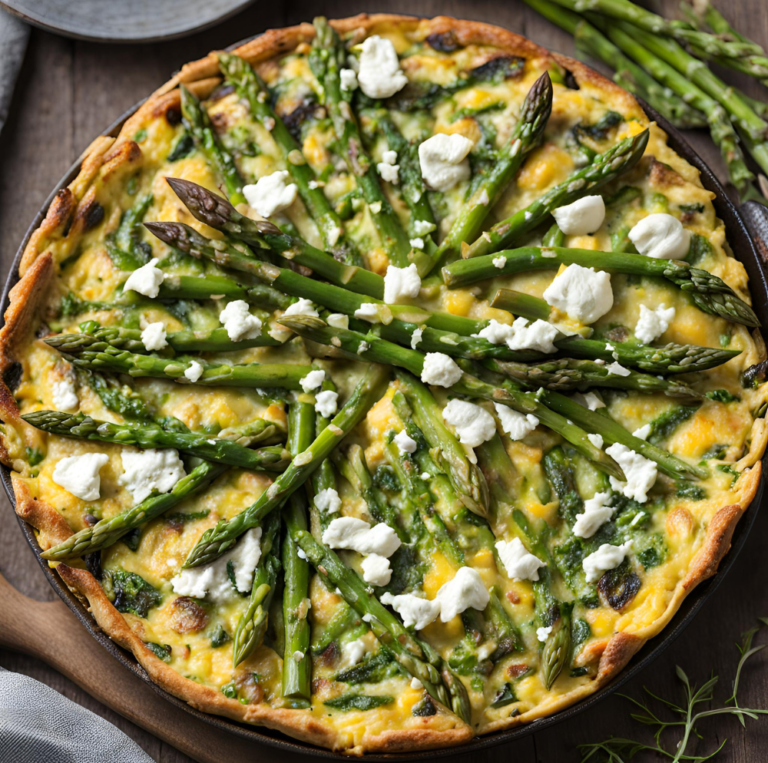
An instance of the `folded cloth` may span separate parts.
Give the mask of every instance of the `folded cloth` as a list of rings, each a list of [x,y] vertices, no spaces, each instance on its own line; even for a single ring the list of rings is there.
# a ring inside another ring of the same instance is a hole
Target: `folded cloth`
[[[114,763],[153,763],[152,759],[126,735],[113,725],[90,711],[79,706],[49,687],[29,677],[0,669],[0,763]]]
[[[8,112],[16,81],[22,64],[28,41],[30,30],[29,26],[16,17],[5,11],[0,11],[0,131],[4,126],[8,116]]]

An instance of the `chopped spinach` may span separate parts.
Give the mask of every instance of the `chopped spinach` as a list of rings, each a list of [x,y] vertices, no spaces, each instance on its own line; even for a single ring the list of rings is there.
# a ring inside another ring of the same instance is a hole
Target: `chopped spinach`
[[[145,645],[160,659],[167,663],[171,661],[171,653],[172,649],[170,645],[163,645],[152,642],[145,642]]]
[[[493,708],[500,708],[518,701],[514,688],[511,683],[505,683],[499,692],[498,691],[490,705]]]
[[[106,594],[119,612],[129,612],[145,618],[150,609],[158,605],[161,600],[161,592],[136,573],[132,573],[121,569],[104,571],[102,584]]]
[[[335,676],[334,680],[350,684],[377,683],[399,673],[399,668],[388,652],[381,650],[360,664],[342,671]]]
[[[619,112],[609,110],[593,125],[576,125],[577,132],[596,141],[602,141],[606,139],[609,131],[625,120]]]
[[[194,141],[191,135],[185,129],[179,136],[173,145],[167,159],[168,162],[175,162],[190,155],[194,151],[195,147]]]
[[[706,393],[705,397],[717,402],[724,403],[738,402],[742,399],[723,389],[717,389]]]
[[[379,696],[373,695],[347,694],[324,702],[324,705],[340,711],[349,711],[354,710],[365,711],[374,709],[394,702],[394,698],[386,695]]]
[[[163,515],[164,521],[172,523],[184,523],[206,518],[210,513],[209,508],[194,512],[179,512]]]
[[[702,213],[705,211],[705,207],[703,203],[694,203],[690,204],[683,204],[679,205],[679,209],[683,212],[689,214]]]
[[[402,487],[398,478],[393,468],[387,464],[381,464],[375,471],[373,475],[373,482],[378,488],[395,492],[400,491]]]
[[[679,498],[685,498],[694,501],[699,501],[704,500],[707,496],[706,490],[700,486],[685,482],[678,482],[676,488],[676,496]]]
[[[651,431],[647,438],[650,443],[658,445],[670,437],[679,426],[693,416],[698,409],[698,405],[692,406],[678,406],[670,409],[651,421]]]
[[[706,238],[697,234],[693,234],[691,238],[689,250],[684,260],[691,265],[697,265],[700,261],[713,252],[712,246]]]
[[[26,455],[28,464],[32,467],[39,465],[43,460],[45,456],[39,449],[31,447],[26,447]]]
[[[221,687],[221,692],[227,697],[231,699],[237,699],[238,695],[238,691],[234,681],[231,681]]]
[[[136,527],[120,539],[133,553],[137,551],[141,541],[141,528]]]
[[[702,460],[715,459],[722,460],[725,456],[727,450],[727,446],[723,444],[715,444],[706,451],[702,456]]]
[[[427,717],[435,715],[437,712],[437,708],[430,696],[425,693],[424,698],[415,704],[412,709],[412,715],[418,717]]]
[[[217,624],[210,633],[210,639],[212,648],[217,648],[225,644],[231,640],[231,638],[221,624]]]

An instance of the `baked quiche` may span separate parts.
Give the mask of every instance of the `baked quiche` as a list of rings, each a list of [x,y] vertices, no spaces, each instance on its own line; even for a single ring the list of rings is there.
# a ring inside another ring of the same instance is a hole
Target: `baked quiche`
[[[766,438],[766,353],[742,264],[733,257],[709,193],[631,96],[589,69],[493,26],[444,18],[424,20],[381,14],[267,32],[239,48],[191,63],[140,107],[115,137],[100,137],[86,150],[77,179],[59,192],[24,253],[0,338],[2,459],[12,470],[17,513],[36,529],[43,557],[88,605],[98,625],[137,659],[157,684],[198,708],[349,754],[442,748],[557,712],[609,682],[648,639],[660,632],[695,585],[715,572],[738,521],[756,493]]]

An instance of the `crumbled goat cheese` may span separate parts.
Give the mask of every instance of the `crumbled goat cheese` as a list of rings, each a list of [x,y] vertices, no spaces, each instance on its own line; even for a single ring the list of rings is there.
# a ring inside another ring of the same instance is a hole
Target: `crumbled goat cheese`
[[[400,453],[414,453],[418,447],[416,441],[411,438],[405,430],[402,430],[394,436],[393,441],[398,448]]]
[[[650,433],[652,428],[650,424],[646,424],[633,432],[633,436],[634,436],[642,440],[646,440]]]
[[[524,414],[499,403],[494,403],[495,409],[501,423],[502,429],[512,440],[520,440],[532,432],[540,423],[538,418],[532,414]]]
[[[309,299],[301,298],[295,302],[288,306],[288,308],[283,312],[283,316],[302,315],[313,317],[319,317],[319,314],[314,304]]]
[[[483,408],[472,403],[457,399],[449,400],[442,412],[444,421],[454,427],[461,443],[472,447],[476,447],[489,440],[496,434],[496,424],[491,414]]]
[[[363,520],[352,517],[341,517],[333,520],[324,531],[322,538],[323,542],[332,548],[353,550],[365,555],[376,554],[383,557],[388,558],[400,547],[401,542],[394,530],[384,523],[379,523],[373,526]]]
[[[567,235],[583,235],[595,233],[601,226],[605,218],[606,211],[604,202],[602,197],[598,195],[594,195],[581,198],[568,205],[554,209],[552,214],[560,230]]]
[[[424,220],[416,220],[412,222],[412,229],[416,236],[423,236],[428,234],[435,230],[436,228],[435,224],[429,222]]]
[[[493,266],[499,269],[503,269],[507,262],[507,258],[503,256],[499,256],[492,259]]]
[[[536,631],[537,639],[540,642],[545,642],[547,638],[550,634],[552,632],[553,626],[549,626],[545,627],[538,627]]]
[[[556,352],[557,349],[553,343],[560,333],[556,327],[545,321],[537,320],[532,323],[520,316],[511,325],[501,323],[493,319],[478,333],[472,336],[482,338],[494,344],[506,344],[511,350],[531,350],[546,353]]]
[[[587,438],[596,448],[600,449],[603,447],[604,443],[603,437],[600,434],[594,433],[587,434]]]
[[[64,379],[54,382],[52,389],[52,398],[54,407],[60,411],[70,411],[79,408],[79,402],[74,381],[69,377],[65,377]]]
[[[377,586],[387,586],[391,580],[392,572],[389,559],[377,554],[370,554],[364,558],[362,562],[363,578],[367,583]]]
[[[583,394],[577,393],[574,396],[580,403],[592,411],[598,410],[600,408],[606,407],[605,404],[595,392],[588,392]]]
[[[614,375],[624,377],[630,376],[631,372],[630,370],[624,367],[618,362],[614,362],[606,366],[606,371],[607,369],[609,375]]]
[[[657,466],[655,462],[645,458],[641,455],[619,443],[615,443],[604,451],[615,460],[622,469],[627,479],[626,483],[611,476],[610,481],[611,485],[615,490],[640,503],[644,503],[647,499],[647,493],[654,485],[657,475]]]
[[[165,325],[161,322],[154,322],[149,324],[142,330],[141,337],[142,342],[148,351],[161,350],[167,346]]]
[[[197,361],[193,360],[185,370],[184,375],[189,381],[193,383],[198,381],[202,377],[204,370],[202,364]]]
[[[409,243],[412,248],[416,249],[423,250],[425,245],[423,238],[419,237],[409,239]]]
[[[584,511],[576,517],[573,529],[574,535],[581,538],[591,538],[603,524],[610,519],[614,511],[613,507],[607,505],[611,497],[611,493],[607,492],[598,492],[591,498],[584,501]]]
[[[77,497],[85,501],[94,501],[100,498],[100,480],[99,471],[109,460],[108,455],[97,453],[87,453],[82,455],[66,457],[57,462],[52,475],[52,480],[58,485]]]
[[[370,98],[378,100],[390,97],[406,86],[408,79],[400,67],[398,56],[393,44],[390,40],[375,35],[368,38],[363,42],[359,63],[358,82],[364,94]]]
[[[464,136],[456,133],[450,135],[439,133],[431,137],[419,145],[418,153],[422,176],[428,186],[437,191],[446,192],[461,182],[469,179],[471,173],[468,156],[473,146],[473,142]]]
[[[392,607],[402,619],[404,626],[408,628],[413,627],[417,630],[421,630],[434,621],[440,612],[441,606],[437,600],[432,601],[410,594],[405,594],[394,596],[388,592],[381,596],[381,602]]]
[[[628,235],[640,254],[653,258],[678,260],[684,258],[689,251],[691,235],[690,231],[686,230],[678,219],[666,213],[655,213],[644,218],[631,229]]]
[[[358,89],[358,81],[356,72],[353,69],[343,68],[340,71],[340,84],[341,90],[349,92]]]
[[[423,689],[423,685],[421,681],[417,678],[415,676],[411,678],[410,686],[412,689],[417,690]]]
[[[343,329],[349,329],[349,316],[343,314],[336,313],[328,315],[327,320],[327,324],[332,327]]]
[[[295,650],[292,655],[292,659],[297,663],[299,663],[304,660],[305,655],[304,651],[299,650]]]
[[[314,503],[318,510],[329,514],[338,512],[341,507],[341,499],[336,489],[332,488],[327,488],[319,491],[315,496]]]
[[[261,217],[268,218],[286,209],[293,204],[297,197],[298,189],[296,183],[288,183],[290,176],[288,171],[280,170],[261,178],[254,184],[245,185],[242,190],[247,202]]]
[[[313,370],[301,379],[300,384],[304,392],[308,393],[320,388],[325,380],[325,372],[321,370]]]
[[[632,541],[628,541],[620,546],[608,544],[603,544],[593,553],[583,559],[582,566],[588,582],[593,583],[600,579],[603,573],[616,567],[623,561],[632,545]]]
[[[377,169],[382,179],[393,184],[397,184],[399,179],[398,173],[399,171],[399,166],[397,163],[397,152],[389,150],[383,153],[382,162],[377,164]]]
[[[250,314],[249,304],[242,300],[235,300],[226,305],[219,315],[219,320],[226,330],[230,340],[237,342],[247,339],[251,339],[260,335],[262,328],[262,321],[257,317]]]
[[[407,267],[401,268],[391,265],[388,266],[384,281],[384,301],[388,304],[395,304],[404,298],[415,298],[419,296],[421,285],[421,279],[419,275],[415,264],[411,264]]]
[[[422,341],[423,333],[423,328],[418,328],[413,331],[411,338],[411,348],[415,350],[420,342]]]
[[[488,325],[482,329],[479,333],[471,335],[476,338],[481,338],[493,344],[505,344],[512,335],[512,325],[502,323],[494,319],[490,319]]]
[[[508,576],[512,579],[538,581],[539,577],[538,568],[546,567],[546,563],[527,551],[519,538],[514,538],[510,541],[496,541],[495,546]]]
[[[480,611],[484,610],[490,600],[490,596],[477,570],[469,567],[460,567],[453,579],[443,585],[438,591],[434,600],[440,604],[440,617],[442,622],[446,623],[469,608],[473,608]]]
[[[334,416],[338,409],[338,393],[331,390],[323,390],[315,395],[316,402],[315,407],[316,411],[324,418],[330,418]]]
[[[593,323],[608,312],[613,307],[613,294],[611,286],[610,274],[581,266],[573,263],[556,277],[543,294],[545,301],[550,305],[564,312],[570,317],[586,324]]]
[[[429,352],[425,356],[423,368],[421,375],[421,381],[427,384],[448,388],[459,381],[462,376],[462,370],[452,358],[442,353]]]
[[[666,308],[663,304],[655,309],[650,309],[644,305],[640,305],[640,316],[635,328],[635,336],[637,340],[645,344],[651,343],[663,334],[674,319],[676,311],[674,307]]]
[[[134,291],[145,296],[153,299],[157,297],[159,293],[160,287],[163,282],[166,274],[155,265],[160,261],[156,258],[152,258],[149,262],[132,272],[124,284],[123,291]]]
[[[123,468],[124,472],[119,479],[119,483],[124,486],[132,495],[133,499],[137,504],[154,492],[161,493],[168,493],[185,475],[184,466],[176,449],[150,449],[140,451],[123,450],[121,454]]]
[[[380,319],[379,306],[375,303],[364,303],[354,312],[354,317],[360,320],[365,320],[374,323],[379,323]]]
[[[367,647],[362,639],[359,638],[342,645],[342,657],[345,666],[353,666],[359,663],[363,658],[367,651]]]

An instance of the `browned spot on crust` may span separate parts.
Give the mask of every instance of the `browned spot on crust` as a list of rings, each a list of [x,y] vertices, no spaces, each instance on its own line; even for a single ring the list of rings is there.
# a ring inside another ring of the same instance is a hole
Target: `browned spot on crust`
[[[606,682],[622,669],[644,644],[644,639],[628,633],[620,632],[613,635],[608,642],[600,658],[598,673],[598,681],[602,683]]]
[[[704,543],[694,557],[689,567],[688,573],[683,582],[683,587],[687,590],[715,574],[721,560],[728,551],[733,533],[742,512],[741,505],[736,504],[723,507],[712,517],[707,527]]]

